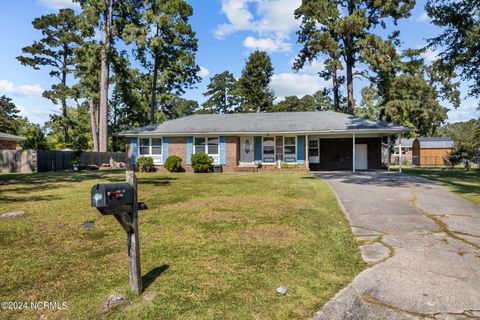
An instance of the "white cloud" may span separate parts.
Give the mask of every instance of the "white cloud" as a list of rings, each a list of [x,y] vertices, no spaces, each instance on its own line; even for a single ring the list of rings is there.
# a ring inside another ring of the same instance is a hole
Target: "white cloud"
[[[46,7],[51,9],[56,10],[64,8],[79,9],[80,7],[79,3],[75,2],[71,0],[39,0],[38,2],[42,5]]]
[[[419,22],[426,22],[430,20],[429,16],[428,16],[427,12],[423,12],[422,15],[418,16],[415,20]]]
[[[210,71],[206,68],[202,66],[200,66],[200,69],[198,73],[198,76],[202,78],[207,77],[210,73]]]
[[[453,108],[448,111],[448,122],[453,123],[463,121],[467,121],[474,118],[480,118],[480,110],[477,109],[478,105],[478,101],[474,99],[468,99],[463,102],[461,106],[457,109],[453,109]]]
[[[428,48],[425,53],[422,54],[422,58],[423,56],[427,62],[433,62],[437,60],[438,60],[440,52],[439,50],[433,50],[429,48]]]
[[[272,76],[271,87],[274,90],[278,100],[283,100],[286,96],[290,96],[294,95],[298,97],[303,97],[304,95],[316,93],[315,92],[329,86],[329,83],[322,79],[317,75],[306,74],[290,73],[282,73],[280,74],[276,74]]]
[[[244,40],[243,44],[246,48],[254,50],[257,49],[266,51],[271,52],[285,52],[291,50],[291,43],[286,42],[282,39],[260,38],[256,38],[249,36]]]
[[[287,42],[290,34],[299,27],[299,22],[294,17],[294,12],[301,4],[301,0],[221,0],[222,12],[226,15],[228,22],[218,26],[214,32],[214,36],[220,39],[236,32],[243,31],[253,32],[257,37],[248,37],[244,40],[244,44],[248,49],[265,47],[265,50],[276,51],[286,51],[290,50],[291,44]]]
[[[16,86],[11,82],[7,80],[0,80],[0,94],[9,94],[20,97],[41,97],[44,90],[41,86],[36,84],[34,85],[20,85]]]

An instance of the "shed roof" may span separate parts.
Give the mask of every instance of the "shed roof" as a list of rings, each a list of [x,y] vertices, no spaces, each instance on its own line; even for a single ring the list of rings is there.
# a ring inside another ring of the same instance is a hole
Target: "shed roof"
[[[15,141],[26,139],[20,136],[13,135],[2,132],[0,132],[0,140],[4,140]]]
[[[420,148],[425,149],[440,149],[447,148],[449,149],[454,148],[454,143],[452,139],[448,137],[421,137],[417,138],[420,144]]]
[[[159,134],[164,134],[168,135],[177,134],[242,133],[258,134],[267,133],[336,132],[363,132],[396,133],[409,131],[411,128],[386,122],[377,121],[357,116],[330,111],[318,111],[316,112],[294,112],[260,113],[215,114],[195,115],[168,121],[162,123],[121,132],[120,135],[125,136],[133,136]]]
[[[412,138],[406,139],[403,138],[401,139],[402,147],[412,147],[413,143],[413,142],[415,139],[416,138]],[[396,139],[395,143],[395,147],[398,147],[399,145],[400,139]]]

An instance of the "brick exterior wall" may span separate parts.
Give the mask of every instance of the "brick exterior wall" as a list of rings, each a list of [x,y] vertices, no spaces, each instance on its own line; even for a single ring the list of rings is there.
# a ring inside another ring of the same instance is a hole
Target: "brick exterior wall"
[[[352,138],[339,138],[335,139],[320,139],[320,163],[318,167],[319,170],[353,170],[352,159],[352,151],[353,143]],[[356,144],[367,144],[367,153],[368,169],[382,169],[381,156],[381,138],[356,138]]]
[[[0,150],[16,150],[17,146],[17,142],[16,141],[6,140],[0,140]]]

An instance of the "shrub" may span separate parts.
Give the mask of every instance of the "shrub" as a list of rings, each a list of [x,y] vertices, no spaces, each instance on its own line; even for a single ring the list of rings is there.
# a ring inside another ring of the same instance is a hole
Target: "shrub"
[[[206,154],[193,154],[191,160],[192,158],[192,166],[193,170],[197,173],[212,172],[213,166],[213,161],[211,157]]]
[[[166,160],[164,166],[169,172],[178,172],[181,170],[182,166],[182,158],[176,155],[171,155],[173,156],[169,156]]]
[[[139,157],[136,164],[140,171],[143,172],[150,172],[155,170],[155,168],[152,157]]]

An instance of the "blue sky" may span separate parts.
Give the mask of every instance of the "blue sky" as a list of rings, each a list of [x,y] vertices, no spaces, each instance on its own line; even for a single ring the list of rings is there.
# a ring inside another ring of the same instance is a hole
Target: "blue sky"
[[[238,77],[249,54],[257,48],[268,51],[271,56],[275,71],[271,85],[276,94],[278,100],[289,95],[301,96],[312,93],[330,84],[319,78],[316,73],[323,68],[321,58],[315,63],[296,73],[292,71],[291,66],[300,48],[296,41],[295,33],[298,28],[298,22],[293,17],[293,12],[301,0],[188,0],[194,10],[191,22],[199,40],[197,62],[201,67],[202,82],[194,89],[187,92],[184,97],[202,102],[206,99],[202,96],[211,75],[228,70]],[[31,22],[35,17],[54,12],[62,7],[78,7],[70,0],[1,0],[0,5],[0,39],[2,44],[0,52],[0,93],[11,97],[21,110],[23,116],[27,116],[33,122],[42,123],[48,120],[50,113],[58,112],[60,107],[41,97],[42,91],[50,87],[52,80],[45,70],[36,71],[21,64],[14,58],[21,54],[21,48],[40,38],[40,33],[32,27]],[[440,30],[431,24],[424,10],[424,0],[420,0],[412,12],[412,17],[399,21],[398,28],[401,32],[402,48],[418,48],[423,46],[427,38],[437,35]],[[479,117],[480,113],[476,109],[478,101],[467,97],[466,84],[462,84],[462,107],[448,112],[450,122],[461,121]],[[369,84],[364,80],[356,80],[354,84],[358,104],[360,102],[359,89]],[[424,55],[427,62],[436,59],[437,52],[429,51]],[[386,34],[392,30],[390,25],[382,34]]]

